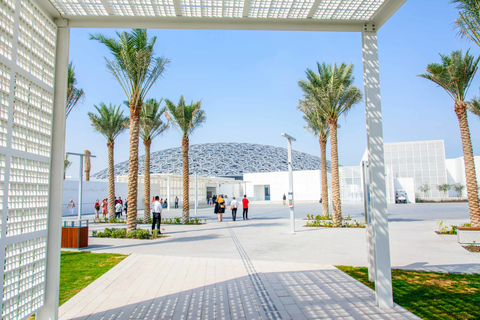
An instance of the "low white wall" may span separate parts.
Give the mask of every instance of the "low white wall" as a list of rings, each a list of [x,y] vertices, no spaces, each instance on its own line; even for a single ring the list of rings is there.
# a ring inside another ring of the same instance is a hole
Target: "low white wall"
[[[256,199],[255,194],[255,186],[259,186],[270,185],[270,201],[282,201],[283,195],[284,194],[288,195],[288,187],[289,183],[288,178],[288,171],[284,171],[282,172],[258,173],[244,173],[244,179],[246,186],[247,196],[250,200],[254,201],[258,200],[263,201],[263,197],[260,199]],[[306,201],[319,200],[321,195],[321,180],[320,170],[312,170],[308,171],[293,171],[294,199],[300,201]]]
[[[103,181],[83,181],[82,207],[82,214],[89,214],[94,213],[94,205],[96,200],[99,199],[100,201],[104,198],[108,198],[108,181]],[[63,204],[62,216],[69,216],[69,210],[66,208],[71,198],[76,205],[75,211],[75,215],[78,215],[79,184],[79,180],[69,179],[64,181]],[[115,185],[116,196],[125,199],[128,193],[127,183],[116,182]]]
[[[462,191],[462,198],[467,198],[466,181],[465,169],[464,162],[464,158],[462,157],[452,159],[445,159],[445,165],[447,173],[447,183],[452,184],[460,184],[466,187]],[[477,177],[478,182],[478,177],[480,173],[480,156],[475,156],[474,158]],[[450,198],[457,198],[457,192],[452,188],[448,194]]]

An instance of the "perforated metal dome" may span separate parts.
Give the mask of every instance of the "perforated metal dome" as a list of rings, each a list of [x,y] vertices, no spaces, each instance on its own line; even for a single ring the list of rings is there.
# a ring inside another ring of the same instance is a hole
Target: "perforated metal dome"
[[[210,177],[231,176],[241,176],[245,173],[272,172],[287,171],[287,149],[285,148],[257,144],[237,143],[215,143],[211,144],[203,144],[191,145],[189,151],[189,164],[191,173],[196,172],[200,176]],[[182,175],[182,156],[181,147],[157,151],[151,154],[151,165],[150,172],[153,174],[171,174]],[[306,153],[294,151],[292,153],[293,170],[320,170],[320,158]],[[115,165],[115,175],[124,176],[128,174],[128,161]],[[99,179],[106,179],[108,176],[108,167],[92,176]],[[144,175],[144,155],[139,158],[139,175]],[[327,162],[327,169],[330,173],[330,162]]]

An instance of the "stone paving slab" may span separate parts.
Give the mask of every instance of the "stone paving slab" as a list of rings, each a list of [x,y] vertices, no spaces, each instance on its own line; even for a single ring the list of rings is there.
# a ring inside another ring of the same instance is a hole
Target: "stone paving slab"
[[[312,214],[321,209],[320,204],[296,204],[296,235],[289,234],[291,228],[289,219],[282,218],[289,215],[288,206],[272,204],[259,204],[251,202],[251,219],[245,221],[240,218],[234,223],[228,213],[224,217],[224,222],[217,222],[211,208],[198,210],[198,217],[208,219],[207,224],[197,226],[187,225],[161,225],[168,238],[152,241],[128,239],[89,238],[89,246],[86,251],[130,254],[134,253],[141,254],[239,259],[240,255],[233,241],[229,230],[233,229],[242,246],[252,260],[261,260],[295,262],[307,262],[319,264],[358,266],[367,266],[367,250],[365,229],[308,228],[304,226],[307,221],[300,219],[307,214]],[[414,204],[389,206],[390,255],[392,268],[459,273],[480,273],[480,254],[468,252],[458,244],[456,235],[439,235],[434,232],[438,229],[437,222],[443,220],[445,225],[468,223],[468,207],[466,203],[449,203],[445,204]],[[351,215],[352,219],[363,221],[363,206],[343,205],[344,216]],[[98,224],[90,224],[90,231],[102,230],[106,227],[118,227],[125,228],[124,224]],[[164,215],[177,215],[182,212],[176,209]],[[140,228],[152,228],[148,225],[140,225]]]
[[[251,261],[246,262],[242,259],[199,258],[132,254],[59,308],[59,319],[116,319],[296,319],[420,319],[396,304],[393,309],[386,310],[375,307],[374,291],[332,266],[291,262]]]

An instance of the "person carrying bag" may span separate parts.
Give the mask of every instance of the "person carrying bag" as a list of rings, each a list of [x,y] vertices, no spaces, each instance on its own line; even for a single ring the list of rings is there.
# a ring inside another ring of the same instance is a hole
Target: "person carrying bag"
[[[221,222],[223,221],[223,214],[225,211],[225,202],[220,194],[215,201],[215,204],[214,213],[218,215],[218,221]]]

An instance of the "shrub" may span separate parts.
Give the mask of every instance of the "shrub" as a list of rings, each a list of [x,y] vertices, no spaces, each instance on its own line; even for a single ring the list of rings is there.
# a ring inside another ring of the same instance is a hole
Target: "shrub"
[[[126,230],[127,229],[118,229],[112,232],[112,237],[115,238],[125,238],[127,233]]]
[[[150,237],[150,231],[148,230],[141,229],[137,229],[136,232],[136,238],[139,239],[149,239]]]
[[[113,230],[116,230],[113,228],[106,228],[104,231],[104,236],[106,237],[110,237],[112,233]]]
[[[126,237],[129,238],[136,238],[136,230],[132,230],[128,232],[127,231]]]
[[[152,238],[157,238],[159,235],[159,231],[158,229],[154,229],[152,232]]]

